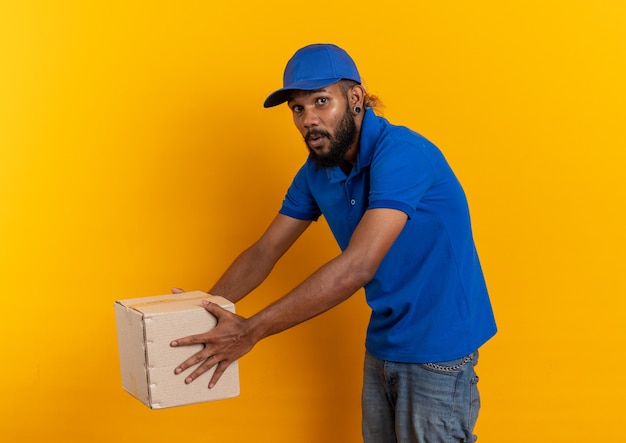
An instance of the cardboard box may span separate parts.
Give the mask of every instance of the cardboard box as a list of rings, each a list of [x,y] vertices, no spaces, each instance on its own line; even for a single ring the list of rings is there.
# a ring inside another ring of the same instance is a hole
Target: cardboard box
[[[116,301],[115,306],[120,363],[123,388],[150,408],[157,409],[229,398],[239,395],[239,382],[238,363],[235,362],[229,366],[214,388],[208,390],[208,384],[215,368],[208,371],[189,384],[185,384],[184,380],[195,368],[195,366],[178,375],[174,374],[174,368],[201,349],[202,345],[171,347],[170,342],[175,339],[208,331],[217,325],[215,317],[205,310],[201,303],[203,299],[207,299],[234,313],[234,304],[222,297],[212,296],[199,291]]]

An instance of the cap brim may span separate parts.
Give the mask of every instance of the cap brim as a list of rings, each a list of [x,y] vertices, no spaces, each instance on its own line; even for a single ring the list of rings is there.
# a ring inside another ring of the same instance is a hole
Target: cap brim
[[[305,91],[312,91],[334,84],[341,80],[341,78],[336,78],[332,79],[325,79],[311,80],[304,82],[290,84],[288,87],[284,87],[274,92],[268,96],[264,103],[265,108],[273,107],[281,104],[287,101],[292,92],[304,90]]]

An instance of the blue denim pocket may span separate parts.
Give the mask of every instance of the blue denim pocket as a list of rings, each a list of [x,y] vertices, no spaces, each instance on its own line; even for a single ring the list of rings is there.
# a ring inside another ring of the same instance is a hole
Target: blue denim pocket
[[[475,361],[476,357],[477,357],[476,352],[473,353],[461,358],[447,361],[430,363],[423,363],[419,365],[423,368],[440,374],[444,374],[457,375],[463,368],[467,363]]]

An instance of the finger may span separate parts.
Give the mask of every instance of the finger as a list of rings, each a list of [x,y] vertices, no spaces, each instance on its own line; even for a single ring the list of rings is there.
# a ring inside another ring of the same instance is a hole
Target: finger
[[[218,357],[212,356],[208,358],[189,375],[185,378],[185,382],[187,385],[215,366],[219,364]]]
[[[210,313],[215,316],[218,321],[225,316],[233,313],[217,304],[211,302],[207,300],[203,300],[202,303],[203,307]]]
[[[175,368],[174,373],[178,375],[187,369],[200,363],[207,360],[210,356],[210,352],[205,349],[193,355]]]
[[[226,361],[222,361],[217,364],[214,374],[213,372],[213,374],[208,386],[210,390],[214,387],[223,374],[225,372],[229,365]]]
[[[198,334],[176,339],[170,342],[170,346],[174,347],[179,346],[187,346],[197,344],[206,344],[205,334]]]
[[[170,289],[173,294],[181,294],[185,292],[183,289],[177,287],[174,287]]]

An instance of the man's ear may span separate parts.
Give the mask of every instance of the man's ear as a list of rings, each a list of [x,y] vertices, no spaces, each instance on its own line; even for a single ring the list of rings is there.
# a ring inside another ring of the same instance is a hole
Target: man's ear
[[[363,87],[359,83],[351,88],[348,93],[348,98],[351,109],[355,106],[363,107],[364,103],[365,92]]]

